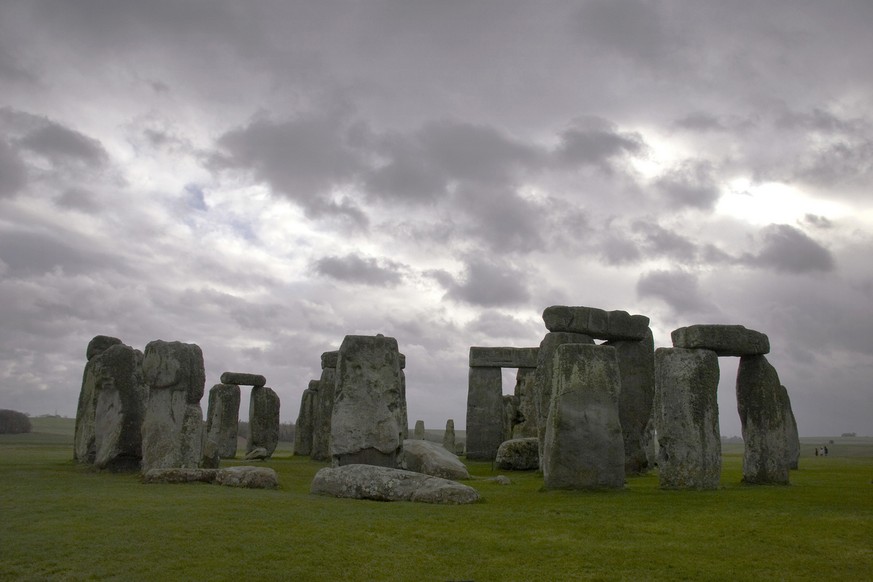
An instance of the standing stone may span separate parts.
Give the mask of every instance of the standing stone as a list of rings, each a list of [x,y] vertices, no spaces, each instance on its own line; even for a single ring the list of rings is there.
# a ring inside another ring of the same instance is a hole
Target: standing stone
[[[401,397],[401,404],[395,412],[396,413],[398,426],[400,426],[403,433],[403,440],[408,439],[408,430],[409,426],[408,421],[408,411],[406,395],[406,378],[405,374],[406,360],[405,354],[399,353]]]
[[[624,440],[626,474],[637,475],[644,473],[649,467],[645,448],[648,438],[645,431],[652,414],[652,408],[654,393],[654,344],[651,330],[648,330],[645,339],[638,341],[621,340],[605,342],[616,349],[621,375],[621,388],[619,396],[619,411]]]
[[[317,385],[317,394],[313,406],[314,410],[313,417],[312,446],[310,456],[311,460],[324,461],[330,459],[331,420],[333,412],[335,396],[336,366],[338,355],[337,351],[323,353],[321,358],[322,364],[322,373]],[[311,388],[315,387],[310,383]]]
[[[414,440],[425,440],[426,437],[424,421],[422,420],[417,420],[415,425],[414,432]]]
[[[737,401],[744,442],[743,473],[743,482],[753,484],[789,484],[789,470],[786,415],[781,396],[781,385],[776,370],[763,355],[741,356],[736,385]]]
[[[655,404],[654,417],[658,443],[658,458],[660,486],[666,488],[718,489],[721,467],[721,445],[718,416],[717,390],[719,379],[718,357],[713,351],[707,350],[672,348],[660,348],[655,351]]]
[[[84,369],[82,384],[79,396],[74,434],[74,446],[73,459],[83,463],[92,464],[96,456],[95,427],[98,385],[98,379],[93,370],[95,364],[90,363],[93,359],[110,347],[122,343],[120,339],[103,335],[98,335],[91,339],[86,349],[86,355],[87,361]]]
[[[545,488],[553,489],[622,488],[625,481],[625,458],[622,431],[619,419],[618,397],[621,384],[619,367],[615,349],[611,347],[581,344],[566,344],[558,347],[555,354],[553,392],[546,427],[543,466]]]
[[[95,375],[98,379],[94,430],[95,450],[94,464],[97,468],[115,471],[139,471],[142,455],[142,426],[148,391],[142,372],[142,352],[124,344],[115,344],[93,358]]]
[[[495,462],[497,468],[503,470],[516,470],[520,471],[535,470],[539,468],[538,447],[538,440],[536,437],[507,440],[501,444],[498,450]]]
[[[196,344],[155,340],[146,345],[143,363],[143,373],[150,390],[142,429],[143,449],[142,473],[154,468],[197,468],[201,462],[204,431],[202,410],[200,404],[205,388],[205,372],[202,351]]]
[[[455,432],[453,419],[449,419],[447,420],[443,439],[443,447],[454,454],[456,451]]]
[[[202,465],[206,468],[217,468],[221,458],[233,459],[236,455],[239,419],[239,409],[241,397],[239,385],[219,383],[213,386],[209,392],[206,427],[206,436],[204,444],[203,461]]]
[[[780,395],[784,411],[786,423],[785,428],[786,432],[787,450],[787,460],[789,468],[795,470],[799,468],[800,447],[799,434],[795,417],[792,410],[789,396],[785,386],[780,386]]]
[[[471,460],[493,460],[504,436],[504,410],[502,394],[502,368],[472,367],[469,370],[466,423],[466,440],[467,458]]]
[[[564,332],[551,332],[546,334],[540,345],[538,356],[538,364],[533,377],[533,400],[535,411],[535,422],[539,444],[539,459],[542,467],[545,439],[546,423],[549,413],[553,382],[554,356],[558,346],[565,344],[594,344],[594,340],[589,336],[581,334]]]
[[[267,452],[267,457],[271,456],[275,450],[278,443],[280,418],[280,399],[273,389],[265,386],[254,386],[251,391],[249,413],[249,421],[250,437],[247,444],[247,454],[257,448],[264,448]]]
[[[313,380],[309,382],[309,387],[303,391],[300,408],[295,428],[294,454],[301,456],[309,456],[312,450],[314,411],[314,407],[318,392],[318,380]]]
[[[517,439],[524,438],[537,437],[536,407],[535,406],[533,390],[534,382],[535,368],[518,368],[514,393],[518,401],[516,418],[519,422],[513,427],[511,438]]]
[[[399,353],[396,339],[380,335],[374,336],[350,336],[345,337],[340,348],[337,366],[336,390],[331,427],[330,451],[334,466],[339,466],[358,463],[388,467],[397,467],[403,448],[403,429],[398,424],[397,410],[402,406],[402,394]]]
[[[519,398],[514,395],[503,395],[503,434],[502,441],[510,440],[512,436],[515,427],[523,421],[523,416],[521,416],[519,409]]]

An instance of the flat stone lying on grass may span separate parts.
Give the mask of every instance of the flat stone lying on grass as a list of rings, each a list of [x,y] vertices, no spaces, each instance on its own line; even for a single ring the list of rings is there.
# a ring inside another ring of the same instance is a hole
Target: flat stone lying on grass
[[[702,324],[678,328],[671,333],[672,342],[674,347],[692,349],[706,349],[714,351],[719,356],[733,356],[762,355],[770,352],[769,338],[764,334],[757,331],[748,329],[741,325]]]
[[[273,469],[265,467],[237,466],[219,469],[185,468],[174,468],[152,469],[143,474],[142,482],[148,484],[173,484],[201,482],[233,487],[265,489],[273,489],[278,487],[278,476]]]
[[[498,450],[495,462],[497,468],[504,470],[516,470],[521,471],[538,469],[539,465],[539,441],[537,437],[513,439],[502,442]]]
[[[468,469],[458,457],[439,444],[423,440],[408,439],[403,442],[402,467],[410,471],[453,480],[463,480],[470,479]]]
[[[314,494],[343,498],[366,499],[380,501],[407,501],[453,505],[474,503],[480,500],[478,492],[471,487],[449,480],[408,471],[370,465],[351,464],[330,468],[324,468],[318,471],[312,482],[310,492]]]
[[[245,460],[265,460],[271,456],[265,447],[256,447],[250,451],[244,456]]]

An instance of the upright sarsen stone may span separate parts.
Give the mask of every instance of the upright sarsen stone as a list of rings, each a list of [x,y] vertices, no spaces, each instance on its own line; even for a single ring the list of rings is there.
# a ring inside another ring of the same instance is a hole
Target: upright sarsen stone
[[[310,456],[311,460],[324,461],[330,459],[331,420],[334,406],[336,377],[336,365],[338,358],[338,351],[324,352],[321,357],[322,365],[322,373],[317,385],[317,392],[313,405],[313,419],[312,446]],[[315,386],[310,382],[310,388],[315,390]]]
[[[250,437],[247,444],[247,454],[258,448],[266,449],[267,457],[271,456],[275,450],[278,443],[280,418],[280,401],[278,396],[272,388],[264,386],[254,386],[251,391],[249,413],[249,421]]]
[[[798,469],[799,465],[800,449],[799,433],[795,417],[792,410],[789,396],[785,386],[780,386],[780,395],[786,422],[785,426],[787,450],[787,461],[789,469]]]
[[[581,344],[565,344],[558,347],[555,354],[553,389],[546,427],[543,466],[545,488],[553,489],[622,488],[625,480],[625,465],[624,442],[619,418],[618,397],[620,389],[620,373],[615,349],[611,347]]]
[[[789,464],[786,410],[783,402],[781,386],[776,370],[763,355],[741,356],[736,385],[737,401],[744,442],[743,473],[743,482],[753,484],[789,484]]]
[[[98,386],[98,378],[94,372],[92,360],[110,347],[122,343],[120,339],[111,336],[99,335],[91,339],[86,348],[86,361],[78,403],[74,434],[74,447],[73,458],[80,462],[90,464],[94,462],[96,454],[95,427]]]
[[[655,351],[655,390],[654,421],[659,447],[658,459],[660,486],[664,488],[716,489],[719,485],[721,466],[721,444],[719,428],[717,394],[719,378],[718,356],[711,350],[672,348],[660,348]]]
[[[453,419],[447,419],[446,425],[443,437],[443,447],[450,452],[454,454],[456,453],[456,449],[455,432],[454,423]]]
[[[143,373],[149,388],[149,396],[142,428],[143,452],[142,469],[143,473],[153,468],[197,468],[201,462],[204,431],[202,410],[199,404],[205,390],[205,372],[202,351],[196,344],[155,340],[146,346],[143,362]]]
[[[314,412],[314,406],[318,392],[318,380],[313,380],[309,382],[309,387],[303,391],[300,408],[295,428],[294,454],[302,456],[310,456],[312,448]]]
[[[115,471],[137,471],[140,467],[142,455],[142,427],[148,391],[142,372],[143,353],[125,344],[115,344],[93,358],[95,374],[98,378],[95,421],[95,453],[94,464],[97,468]]]
[[[512,438],[516,439],[521,438],[534,438],[538,437],[537,430],[536,409],[534,399],[534,384],[535,368],[519,368],[516,377],[516,385],[514,390],[514,394],[517,399],[517,419],[520,421],[512,428]]]
[[[231,459],[236,457],[239,417],[239,410],[241,397],[239,385],[219,383],[213,386],[209,391],[203,461],[203,466],[207,468],[217,468],[221,458]]]
[[[382,336],[350,336],[345,337],[340,347],[337,365],[336,388],[330,434],[330,452],[334,466],[360,463],[388,467],[397,467],[403,448],[403,428],[399,426],[397,410],[403,406],[400,360],[397,342],[394,338]]]
[[[502,375],[501,368],[469,367],[466,425],[466,457],[471,460],[493,460],[500,445],[504,438],[504,407],[502,391]]]

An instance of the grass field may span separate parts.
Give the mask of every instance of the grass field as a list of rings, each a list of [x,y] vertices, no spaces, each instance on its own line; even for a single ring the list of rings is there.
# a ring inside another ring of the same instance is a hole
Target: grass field
[[[497,474],[488,463],[468,463],[484,502],[466,507],[346,500],[310,496],[310,479],[323,464],[292,457],[286,447],[266,464],[279,472],[280,490],[242,490],[210,485],[142,485],[136,476],[92,472],[71,462],[72,428],[55,419],[34,419],[34,434],[0,436],[0,580],[242,580],[873,580],[873,439],[834,439],[827,457],[812,457],[813,447],[831,439],[805,439],[800,471],[792,471],[790,487],[740,486],[741,445],[726,445],[721,490],[704,492],[661,491],[655,475],[630,478],[626,490],[614,492],[542,492],[542,478],[536,474],[506,472],[513,484],[504,487],[484,479]]]

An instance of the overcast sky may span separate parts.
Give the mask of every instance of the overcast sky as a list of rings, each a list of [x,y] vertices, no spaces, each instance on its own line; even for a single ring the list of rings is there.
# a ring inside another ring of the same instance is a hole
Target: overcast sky
[[[672,1],[236,1],[0,0],[0,408],[74,416],[89,339],[110,334],[139,349],[154,338],[198,343],[205,356],[208,390],[225,370],[264,374],[282,400],[282,421],[295,421],[303,388],[320,374],[320,353],[338,348],[344,334],[393,335],[406,355],[410,422],[442,429],[447,418],[464,427],[469,346],[536,346],[546,331],[540,313],[554,303],[623,310],[650,316],[657,346],[669,346],[672,329],[697,323],[743,324],[770,336],[771,360],[788,389],[802,436],[873,432],[873,1]],[[721,434],[740,434],[734,388],[737,360],[721,359]],[[504,392],[513,391],[512,375],[505,373]]]

